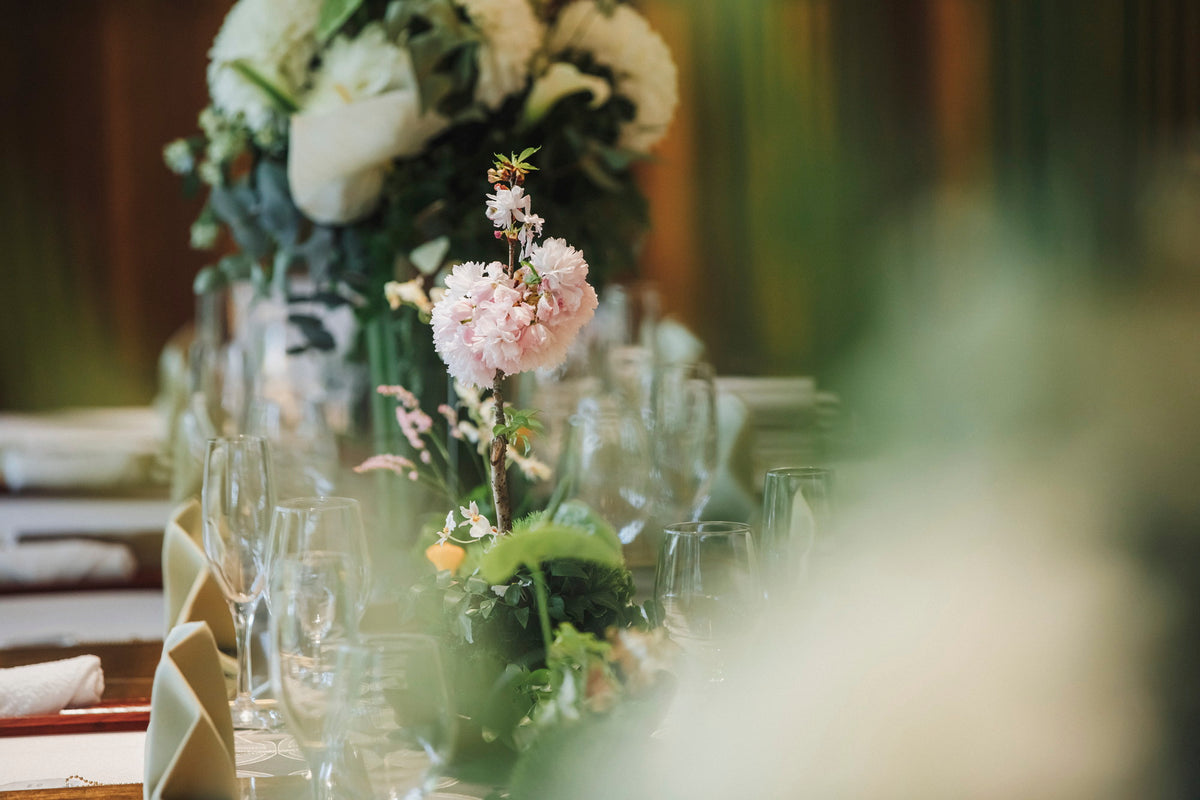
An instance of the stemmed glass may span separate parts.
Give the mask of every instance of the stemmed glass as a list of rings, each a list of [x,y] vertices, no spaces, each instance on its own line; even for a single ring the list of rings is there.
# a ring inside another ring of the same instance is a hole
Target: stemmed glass
[[[339,779],[350,796],[367,798],[417,800],[433,790],[440,770],[450,759],[455,739],[455,721],[437,641],[427,636],[408,634],[382,634],[364,637],[356,644],[341,648],[335,685],[335,717],[344,737]]]
[[[309,763],[315,800],[330,800],[333,796],[333,767],[336,755],[336,741],[344,721],[335,715],[334,690],[337,676],[338,648],[353,640],[357,632],[356,597],[358,590],[353,572],[344,554],[325,551],[309,551],[298,555],[281,557],[272,567],[270,598],[272,612],[270,620],[270,669],[272,689],[280,705],[286,724]]]
[[[237,636],[238,663],[237,692],[231,706],[233,725],[240,729],[263,729],[277,726],[280,720],[274,711],[257,706],[252,697],[251,640],[254,616],[266,585],[271,513],[274,504],[271,466],[267,442],[262,437],[240,436],[209,440],[206,451],[201,501],[202,507],[204,549],[212,572],[230,605]]]
[[[357,588],[353,596],[356,614],[359,618],[365,610],[370,593],[370,573],[368,547],[359,503],[356,499],[340,497],[299,497],[277,503],[271,525],[271,563],[283,558],[313,551],[339,552],[345,556]]]
[[[641,419],[620,406],[612,397],[584,398],[572,419],[567,441],[559,467],[560,483],[558,491],[561,500],[577,500],[583,502],[614,527],[620,540],[625,547],[645,542],[643,531],[652,509],[654,494],[647,480],[653,465],[650,443]]]
[[[652,418],[656,473],[659,479],[666,503],[674,519],[698,520],[709,498],[718,460],[716,398],[713,368],[708,363],[689,363],[665,364],[656,369],[652,389]]]
[[[715,521],[678,523],[665,528],[656,571],[655,596],[666,632],[679,646],[702,681],[721,682],[726,678],[726,653],[751,631],[762,601],[762,590],[749,526],[743,523]]]

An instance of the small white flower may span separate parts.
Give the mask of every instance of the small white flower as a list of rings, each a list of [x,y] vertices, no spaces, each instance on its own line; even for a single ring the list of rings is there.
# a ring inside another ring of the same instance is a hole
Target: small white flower
[[[524,193],[523,187],[517,186],[510,189],[503,187],[498,188],[495,194],[488,194],[486,215],[498,229],[510,229],[515,221],[523,221],[530,212],[531,198]]]
[[[190,146],[186,140],[178,139],[167,145],[164,149],[164,160],[168,168],[176,174],[183,175],[191,172],[195,167],[195,159]]]
[[[460,507],[460,512],[464,520],[459,526],[469,526],[469,533],[472,538],[479,539],[497,532],[491,525],[487,518],[480,514],[476,502],[472,501],[468,507]]]
[[[192,248],[204,250],[211,249],[215,244],[221,228],[210,218],[200,218],[193,223],[190,230],[190,239]]]
[[[438,543],[443,544],[452,537],[453,532],[457,526],[454,520],[454,511],[449,511],[447,515],[444,527],[438,534]]]
[[[522,247],[520,257],[523,260],[529,258],[535,243],[535,237],[540,236],[545,220],[538,215],[530,213],[525,215],[524,222],[518,234],[518,240]]]
[[[206,160],[198,166],[197,173],[203,182],[212,186],[219,186],[223,184],[224,180],[224,175],[219,165],[211,161]]]

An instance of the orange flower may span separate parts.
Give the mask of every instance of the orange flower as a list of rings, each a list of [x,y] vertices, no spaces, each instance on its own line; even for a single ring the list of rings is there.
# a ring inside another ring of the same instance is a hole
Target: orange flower
[[[425,551],[425,555],[438,571],[448,570],[455,573],[467,555],[465,549],[453,543],[442,541],[429,546]]]

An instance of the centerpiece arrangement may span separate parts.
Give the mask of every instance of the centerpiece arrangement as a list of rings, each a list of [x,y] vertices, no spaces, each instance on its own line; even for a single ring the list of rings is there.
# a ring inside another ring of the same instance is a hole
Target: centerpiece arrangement
[[[427,480],[455,502],[444,473],[448,460],[439,431],[475,438],[484,461],[491,495],[450,510],[424,553],[435,569],[417,584],[411,616],[446,643],[460,715],[470,721],[462,742],[469,762],[484,753],[508,768],[517,758],[509,779],[515,796],[537,797],[560,779],[563,768],[597,763],[591,751],[604,727],[618,740],[632,730],[646,736],[667,695],[662,670],[666,641],[651,629],[653,612],[633,604],[633,578],[623,564],[620,542],[610,527],[580,504],[557,504],[514,521],[507,477],[510,466],[537,473],[528,445],[538,426],[535,412],[511,408],[505,398],[505,379],[525,371],[557,365],[598,304],[583,253],[560,238],[538,240],[546,221],[535,212],[524,182],[532,170],[533,147],[517,155],[499,156],[488,173],[486,214],[506,252],[506,260],[455,264],[435,301],[390,285],[391,295],[428,312],[436,349],[460,387],[465,415],[445,404],[438,409],[441,422],[423,411],[415,394],[400,386],[380,386],[380,393],[397,400],[396,416],[417,458],[390,453],[370,457],[359,470],[387,469],[415,481]]]
[[[372,385],[405,385],[427,405],[444,400],[447,386],[421,319],[424,310],[410,304],[391,310],[382,287],[393,281],[399,294],[419,295],[440,284],[456,259],[485,260],[494,240],[489,221],[475,211],[476,166],[497,152],[516,152],[528,140],[541,143],[539,202],[560,233],[590,254],[594,283],[632,271],[637,243],[646,226],[645,203],[630,169],[664,136],[677,102],[676,72],[668,48],[642,16],[627,4],[606,0],[237,0],[211,48],[208,80],[212,102],[200,115],[200,134],[168,144],[164,158],[192,190],[207,190],[207,200],[190,233],[193,245],[223,255],[195,280],[201,293],[238,280],[252,280],[260,292],[291,303],[292,352],[338,348],[313,304],[352,308],[362,328],[349,356],[369,363]],[[395,451],[405,443],[383,396],[374,396],[370,409],[376,450]]]

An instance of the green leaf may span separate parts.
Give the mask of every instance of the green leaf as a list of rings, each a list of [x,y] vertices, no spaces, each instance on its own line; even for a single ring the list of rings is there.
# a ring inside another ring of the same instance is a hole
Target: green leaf
[[[538,146],[536,147],[526,147],[516,159],[517,162],[524,162],[528,158],[539,151],[542,147]]]
[[[363,0],[325,0],[320,10],[317,27],[317,38],[323,44],[332,37],[362,4]]]
[[[515,609],[513,613],[515,617],[523,629],[527,627],[530,615],[530,608],[527,606],[526,606]]]
[[[533,527],[515,530],[501,539],[483,556],[480,567],[484,577],[491,583],[506,582],[522,565],[534,568],[546,561],[561,558],[570,558],[617,567],[624,566],[619,540],[578,527],[554,523],[538,523]]]
[[[504,602],[510,606],[517,606],[519,603],[522,596],[521,588],[519,584],[511,584],[505,591],[503,598]]]
[[[294,113],[299,110],[299,105],[288,93],[268,80],[244,59],[239,59],[229,63],[231,68],[240,75],[261,90],[276,107],[280,111],[289,114]]]

